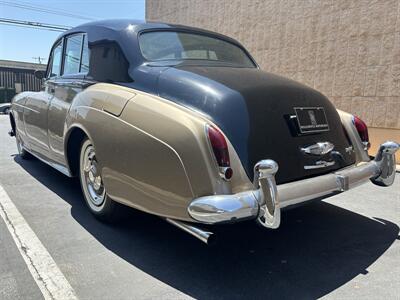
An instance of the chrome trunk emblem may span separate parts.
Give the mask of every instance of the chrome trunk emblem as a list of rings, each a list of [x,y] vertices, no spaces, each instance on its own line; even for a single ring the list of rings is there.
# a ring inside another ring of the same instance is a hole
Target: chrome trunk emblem
[[[350,146],[345,148],[346,153],[350,155],[351,154],[355,151],[354,150],[353,146]]]
[[[318,142],[318,143],[305,147],[301,148],[301,151],[304,153],[312,155],[324,155],[329,153],[334,149],[335,145],[329,142]]]
[[[335,161],[324,161],[320,160],[315,163],[315,165],[308,165],[304,166],[304,169],[307,170],[317,169],[329,167],[334,165],[335,163]]]

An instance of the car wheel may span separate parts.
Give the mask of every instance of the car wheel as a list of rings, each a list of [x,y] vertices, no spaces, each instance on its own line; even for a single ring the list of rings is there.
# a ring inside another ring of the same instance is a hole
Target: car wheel
[[[117,203],[112,200],[107,194],[103,181],[100,168],[99,168],[95,149],[93,144],[89,139],[85,139],[82,144],[80,152],[80,181],[85,201],[92,214],[101,221],[110,222],[114,222],[117,214]]]
[[[22,159],[31,159],[32,157],[32,155],[23,148],[21,139],[18,133],[17,131],[15,135],[17,147],[19,155]]]
[[[4,108],[6,109],[3,111],[3,113],[8,115],[10,111],[10,108],[6,107],[8,108]]]

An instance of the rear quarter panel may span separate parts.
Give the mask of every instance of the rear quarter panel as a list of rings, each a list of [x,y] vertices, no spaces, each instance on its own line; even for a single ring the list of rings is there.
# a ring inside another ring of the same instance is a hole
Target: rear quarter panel
[[[367,152],[363,150],[363,146],[357,131],[352,121],[352,114],[339,110],[337,110],[341,120],[342,124],[343,125],[350,140],[354,148],[356,159],[356,164],[363,162],[368,162],[370,159]]]
[[[80,127],[85,131],[94,144],[107,191],[114,200],[153,214],[185,220],[191,220],[187,212],[187,206],[193,198],[218,193],[232,193],[232,185],[222,180],[219,176],[205,136],[205,125],[207,121],[199,114],[181,107],[169,101],[138,91],[110,84],[96,84],[78,95],[71,108],[67,123],[69,128]],[[119,108],[109,107],[119,103],[124,106],[119,115],[110,111],[119,112]],[[121,97],[127,100],[122,102]]]

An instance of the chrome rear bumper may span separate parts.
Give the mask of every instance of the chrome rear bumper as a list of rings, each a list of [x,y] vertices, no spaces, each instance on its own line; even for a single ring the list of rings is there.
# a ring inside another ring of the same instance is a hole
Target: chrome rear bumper
[[[280,212],[281,208],[326,196],[334,193],[346,191],[370,179],[373,183],[382,186],[390,186],[394,181],[396,169],[395,153],[399,148],[399,144],[389,141],[381,145],[374,160],[354,166],[342,169],[332,173],[316,177],[280,185],[275,184],[275,175],[278,170],[278,164],[272,160],[263,160],[257,163],[254,168],[254,189],[236,194],[207,196],[198,198],[192,201],[188,208],[189,215],[195,220],[202,223],[213,224],[236,221],[246,219],[256,219],[258,223],[268,228],[278,228],[280,224]]]

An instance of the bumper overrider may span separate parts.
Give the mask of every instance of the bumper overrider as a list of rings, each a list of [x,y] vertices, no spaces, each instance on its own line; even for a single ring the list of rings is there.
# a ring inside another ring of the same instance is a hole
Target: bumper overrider
[[[281,209],[288,206],[331,195],[340,192],[346,191],[369,180],[380,186],[390,186],[394,181],[396,169],[395,153],[399,148],[399,143],[388,141],[381,145],[374,160],[336,171],[332,173],[285,184],[277,185],[275,181],[275,175],[278,170],[278,164],[272,160],[261,160],[254,167],[254,189],[235,194],[206,196],[193,200],[188,207],[188,213],[196,221],[207,224],[214,224],[249,219],[256,219],[259,224],[268,228],[275,229],[280,226],[281,214]]]

